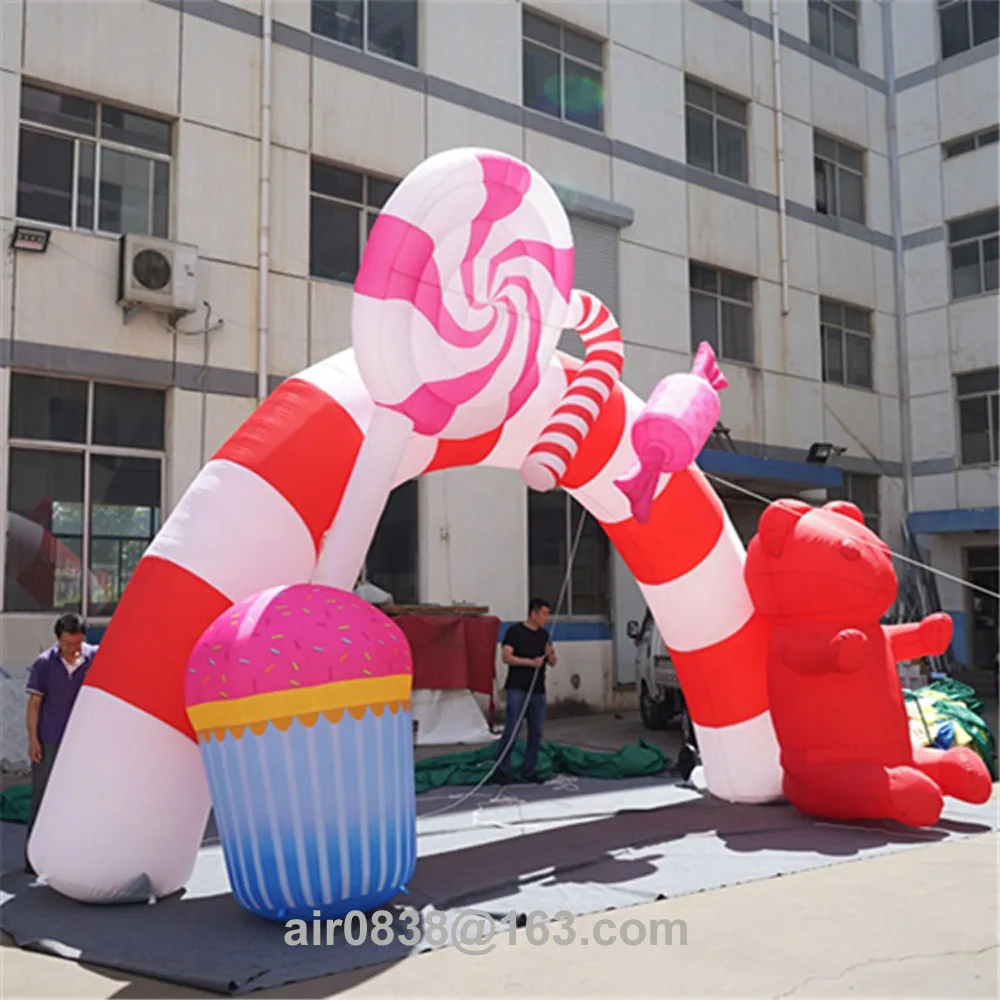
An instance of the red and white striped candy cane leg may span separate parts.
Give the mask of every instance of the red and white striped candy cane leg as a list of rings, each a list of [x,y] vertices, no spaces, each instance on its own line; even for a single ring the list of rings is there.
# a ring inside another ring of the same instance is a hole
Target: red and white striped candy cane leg
[[[600,523],[635,576],[670,651],[697,734],[709,792],[725,800],[750,803],[773,801],[782,797],[778,747],[769,712],[766,681],[767,633],[755,612],[742,573],[746,552],[718,496],[695,464],[679,474],[661,476],[648,523],[642,525],[632,516],[627,499],[613,483],[635,465],[636,459],[630,431],[645,403],[622,384],[617,384],[560,482]],[[480,464],[519,468],[521,457],[531,446],[525,440],[544,417],[544,407],[560,397],[582,364],[562,354],[552,367],[527,411],[510,422]]]
[[[80,901],[109,901],[122,896],[144,874],[159,897],[183,887],[192,870],[211,804],[203,767],[185,707],[182,681],[190,652],[206,627],[231,604],[256,592],[311,579],[323,534],[336,515],[374,409],[348,351],[283,383],[216,453],[193,482],[141,560],[114,615],[75,707],[29,844],[29,859],[55,890]],[[415,439],[404,460],[404,480],[424,466],[433,450],[433,441]]]
[[[609,308],[591,293],[575,289],[572,293],[569,322],[580,335],[585,347],[585,357],[582,365],[569,384],[557,408],[521,467],[521,475],[532,489],[545,493],[558,485],[620,378],[623,366],[624,352],[620,329]]]

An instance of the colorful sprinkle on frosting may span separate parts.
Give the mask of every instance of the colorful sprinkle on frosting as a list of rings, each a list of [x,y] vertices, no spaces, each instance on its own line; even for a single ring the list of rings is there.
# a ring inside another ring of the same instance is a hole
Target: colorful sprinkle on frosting
[[[252,596],[234,606],[213,623],[198,642],[187,667],[186,700],[192,706],[227,701],[226,715],[233,714],[233,724],[238,724],[238,700],[297,688],[306,689],[336,687],[341,682],[362,681],[373,684],[379,678],[412,674],[409,646],[397,625],[373,606],[335,589],[311,584],[300,584]],[[330,648],[331,630],[340,635],[340,643]],[[221,665],[227,673],[221,674],[215,668]],[[325,706],[317,704],[314,711],[323,711]]]

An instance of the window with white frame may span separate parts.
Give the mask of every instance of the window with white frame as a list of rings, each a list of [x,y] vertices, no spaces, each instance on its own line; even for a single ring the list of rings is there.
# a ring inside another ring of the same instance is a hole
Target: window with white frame
[[[598,131],[604,131],[604,58],[602,42],[587,35],[523,9],[523,104],[527,108]]]
[[[1000,210],[994,209],[948,222],[948,228],[952,299],[960,299],[997,291],[998,287],[998,250],[1000,246]]]
[[[871,311],[826,299],[820,299],[820,323],[823,382],[868,389],[873,387],[872,336],[872,316]]]
[[[691,262],[689,267],[691,342],[693,351],[703,341],[709,342],[719,359],[754,364],[753,299],[753,279],[747,276]]]
[[[555,611],[564,582],[568,577],[560,614],[609,619],[611,612],[611,580],[610,543],[601,525],[575,500],[561,489],[543,493],[528,490],[529,562],[529,578],[530,596],[548,600]],[[571,571],[567,574],[568,561],[579,530],[580,536],[573,559]],[[584,527],[580,530],[580,518],[585,518]]]
[[[27,612],[75,611],[96,618],[110,617],[145,550],[161,525],[166,393],[145,388],[16,372],[11,374],[9,469],[4,599],[4,610]]]
[[[863,150],[814,131],[814,160],[816,211],[821,214],[848,220],[865,225],[865,205],[864,188],[865,178]]]
[[[396,187],[397,182],[329,164],[313,159],[311,166],[310,228],[310,276],[351,283],[356,279],[367,238],[382,208]]]
[[[858,507],[864,516],[867,527],[877,535],[880,533],[880,504],[879,491],[880,477],[876,475],[843,471],[843,486],[828,489],[828,499],[848,501]]]
[[[1000,139],[1000,128],[994,127],[947,142],[943,146],[945,160],[991,145],[997,144]]]
[[[363,51],[416,67],[418,60],[418,0],[312,0],[311,13],[311,30],[315,34]]]
[[[962,466],[994,464],[1000,461],[1000,368],[992,368],[956,375],[956,390],[960,437],[960,452]]]
[[[938,11],[941,41],[941,58],[945,59],[998,38],[1000,34],[1000,0],[938,0]]]
[[[167,238],[169,233],[172,141],[171,122],[111,104],[70,95],[29,84],[22,84],[18,160],[17,209],[18,218],[93,232],[113,234],[132,233]]]
[[[856,66],[859,61],[859,6],[856,0],[810,0],[809,7],[810,43],[813,47],[834,57]]]
[[[748,103],[691,79],[686,79],[685,86],[686,159],[689,165],[745,183],[748,179]]]

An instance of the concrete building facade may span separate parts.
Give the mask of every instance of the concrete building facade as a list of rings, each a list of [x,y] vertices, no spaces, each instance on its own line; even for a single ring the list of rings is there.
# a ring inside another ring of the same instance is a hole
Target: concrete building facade
[[[577,285],[599,294],[616,312],[627,342],[624,381],[643,396],[667,373],[689,368],[694,344],[709,339],[729,380],[719,432],[698,461],[713,476],[745,541],[753,535],[764,497],[852,498],[893,548],[901,548],[908,479],[912,528],[936,565],[997,590],[997,2],[805,0],[531,0],[397,0],[80,3],[2,0],[0,198],[4,243],[0,320],[0,493],[7,499],[0,660],[12,678],[48,643],[58,610],[81,610],[97,628],[108,620],[140,555],[204,462],[280,380],[349,345],[352,286],[367,230],[398,181],[429,154],[460,145],[488,146],[523,158],[555,185],[569,213],[577,245]],[[394,493],[369,556],[367,576],[402,601],[479,602],[506,621],[520,619],[532,594],[557,598],[581,510],[563,494],[530,495],[516,473],[464,470],[434,473]],[[563,655],[550,695],[606,708],[628,698],[635,667],[625,624],[643,613],[638,589],[593,522],[582,533],[556,637]],[[180,319],[118,305],[121,234],[163,239],[196,248],[197,308]],[[972,614],[962,587],[941,588],[947,610]],[[965,616],[955,650],[968,659],[976,641]],[[262,262],[260,191],[268,195],[269,242]],[[886,115],[894,89],[898,130]]]

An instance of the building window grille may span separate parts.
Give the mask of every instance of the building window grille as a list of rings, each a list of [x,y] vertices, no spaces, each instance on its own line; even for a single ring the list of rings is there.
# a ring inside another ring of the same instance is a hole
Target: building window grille
[[[859,61],[859,13],[857,0],[809,0],[809,11],[810,44],[816,49],[850,64],[857,66]]]
[[[960,458],[963,466],[991,465],[1000,461],[1000,379],[1000,368],[991,368],[963,374],[956,376],[956,390],[960,439]]]
[[[579,503],[563,491],[559,489],[544,493],[528,490],[529,576],[530,596],[549,600],[555,612],[560,592],[567,577],[567,563],[577,537],[577,531],[581,531],[563,599],[561,615],[597,618],[609,622],[611,611],[611,559],[610,544],[603,528]],[[585,521],[582,532],[579,525],[582,517]]]
[[[523,103],[526,108],[600,132],[604,131],[604,45],[599,40],[523,9]]]
[[[814,162],[816,209],[819,214],[865,224],[865,189],[864,151],[819,133],[814,133]]]
[[[996,39],[1000,33],[1000,2],[996,0],[938,0],[938,13],[941,43],[941,58],[946,59]]]
[[[693,351],[703,341],[708,342],[720,359],[753,365],[754,361],[753,294],[753,279],[747,276],[691,262],[689,266],[691,343]]]
[[[103,102],[73,96],[30,84],[22,84],[17,183],[17,216],[22,219],[94,233],[111,234],[130,233],[165,238],[169,235],[173,128],[171,122]]]
[[[89,617],[106,618],[113,613],[140,559],[160,527],[163,505],[165,392],[153,389],[16,372],[11,375],[9,470],[7,506],[8,532],[3,603],[6,611],[35,612],[75,611]]]
[[[743,183],[748,182],[748,124],[747,103],[688,78],[685,83],[686,106],[685,112],[687,164]]]
[[[310,225],[310,273],[312,277],[351,283],[356,279],[367,240],[380,211],[396,187],[396,182],[330,164],[314,159],[311,165]]]
[[[311,21],[312,33],[365,52],[415,67],[418,62],[418,0],[312,0]]]
[[[998,288],[998,250],[1000,246],[1000,210],[993,209],[988,211],[948,222],[948,232],[952,298],[957,300],[991,292],[996,292]]]
[[[854,387],[871,389],[873,385],[872,311],[828,300],[821,300],[820,307],[823,378],[824,382]]]

